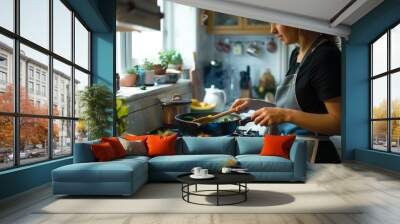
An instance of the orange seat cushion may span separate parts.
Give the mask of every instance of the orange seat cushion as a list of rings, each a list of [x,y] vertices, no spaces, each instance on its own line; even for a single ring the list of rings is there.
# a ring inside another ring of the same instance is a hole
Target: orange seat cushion
[[[121,158],[126,156],[126,151],[123,146],[120,142],[118,138],[116,137],[103,137],[101,140],[101,142],[108,142],[112,147],[114,151],[117,158]]]
[[[119,157],[116,156],[116,155],[114,150],[112,146],[109,142],[104,142],[97,144],[93,144],[91,145],[91,149],[97,161],[101,162],[113,160]]]
[[[177,135],[162,136],[158,135],[148,135],[146,140],[148,149],[148,156],[152,157],[166,155],[176,155],[176,145]]]
[[[260,153],[260,155],[265,156],[276,156],[283,157],[287,159],[291,158],[290,157],[290,150],[292,145],[295,140],[296,136],[295,135],[283,136],[266,135],[265,137],[264,135],[264,142],[263,147]]]

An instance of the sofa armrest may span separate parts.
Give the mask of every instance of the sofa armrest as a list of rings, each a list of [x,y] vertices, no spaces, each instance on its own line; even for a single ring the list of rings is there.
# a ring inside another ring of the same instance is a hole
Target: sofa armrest
[[[95,162],[96,160],[91,150],[91,146],[92,144],[96,144],[100,142],[99,140],[95,140],[95,141],[84,142],[80,143],[75,143],[74,148],[73,159],[73,163],[78,163]]]
[[[296,140],[293,144],[291,148],[290,155],[290,159],[293,163],[294,167],[294,172],[293,170],[294,176],[294,180],[297,181],[305,181],[306,177],[307,161],[307,149],[306,144],[305,142],[300,140]]]

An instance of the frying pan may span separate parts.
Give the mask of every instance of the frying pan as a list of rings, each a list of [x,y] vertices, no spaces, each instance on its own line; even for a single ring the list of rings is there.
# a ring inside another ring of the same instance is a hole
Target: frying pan
[[[219,122],[213,122],[201,125],[200,126],[194,122],[191,122],[192,119],[217,114],[217,112],[198,112],[196,113],[185,113],[176,115],[175,118],[179,129],[182,133],[184,135],[196,136],[200,134],[206,134],[212,136],[217,136],[232,135],[238,126],[243,125],[249,122],[250,118],[243,119],[237,114],[226,115],[231,117],[231,120],[227,121]]]

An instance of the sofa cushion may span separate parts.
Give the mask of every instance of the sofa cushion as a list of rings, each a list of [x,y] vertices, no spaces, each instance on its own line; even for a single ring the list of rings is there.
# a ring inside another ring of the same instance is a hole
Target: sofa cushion
[[[183,137],[182,146],[182,154],[192,155],[207,154],[219,154],[234,155],[235,151],[235,142],[233,137],[228,137],[222,136],[224,137]]]
[[[263,148],[263,137],[237,137],[236,139],[237,143],[237,147],[236,152],[237,155],[254,154],[258,154],[260,153],[262,148]]]
[[[154,157],[154,156],[175,155],[177,151],[176,147],[177,135],[178,134],[174,134],[174,135],[165,136],[157,135],[148,135],[146,142],[147,142],[148,152],[148,156]]]
[[[292,161],[281,157],[273,156],[248,155],[239,155],[235,157],[238,161],[241,168],[247,168],[249,172],[292,172],[293,170],[293,165]]]
[[[127,156],[132,155],[138,155],[143,156],[147,155],[147,150],[146,145],[144,141],[137,140],[133,141],[127,140],[123,138],[118,138],[121,143],[123,146]]]
[[[113,147],[109,142],[104,142],[97,144],[93,144],[91,145],[91,149],[96,159],[96,161],[100,161],[101,162],[113,160],[119,158],[116,154],[116,152]]]
[[[294,141],[295,141],[296,136],[294,135],[283,136],[273,135],[268,135],[264,136],[264,144],[262,149],[260,153],[260,155],[265,156],[277,156],[282,157],[288,159],[290,159],[290,150]]]
[[[91,145],[94,144],[98,144],[102,141],[98,140],[94,140],[92,141],[75,143],[73,159],[74,164],[75,163],[93,162],[97,161],[96,160],[92,151],[91,150]]]
[[[127,154],[123,146],[117,137],[104,137],[102,138],[101,139],[102,143],[104,142],[108,142],[112,147],[114,151],[117,158],[121,158],[126,156]]]
[[[139,159],[124,159],[120,160],[105,162],[77,163],[64,166],[53,170],[53,181],[62,182],[128,182],[132,181],[132,177],[135,172],[147,172],[147,163]]]
[[[228,160],[235,159],[232,155],[222,155],[210,154],[208,155],[183,155],[167,156],[163,156],[155,157],[149,160],[149,170],[154,172],[155,171],[159,171],[168,172],[172,171],[177,172],[191,172],[192,167],[202,167],[214,172],[218,171],[226,164]]]

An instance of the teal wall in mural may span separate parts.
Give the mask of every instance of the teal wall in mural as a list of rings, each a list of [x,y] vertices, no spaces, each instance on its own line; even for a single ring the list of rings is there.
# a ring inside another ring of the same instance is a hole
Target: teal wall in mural
[[[108,86],[115,92],[114,82],[115,66],[115,24],[116,0],[66,0],[79,15],[92,32],[92,36],[91,40],[92,48],[91,54],[92,60],[91,68],[92,74],[92,79],[94,83],[102,83]],[[62,166],[72,163],[72,157],[58,160],[49,161],[41,163],[0,172],[0,181],[1,185],[0,194],[0,199],[22,192],[47,183],[51,181],[51,171],[56,168]],[[114,130],[111,126],[109,130]]]
[[[342,131],[343,135],[342,142],[343,153],[344,159],[351,160],[353,159],[392,170],[400,170],[400,156],[381,152],[373,151],[369,149],[370,132],[369,115],[369,43],[393,25],[400,22],[400,0],[385,0],[384,2],[353,25],[351,35],[349,39],[343,47],[343,59],[344,73],[343,94],[344,109]]]

